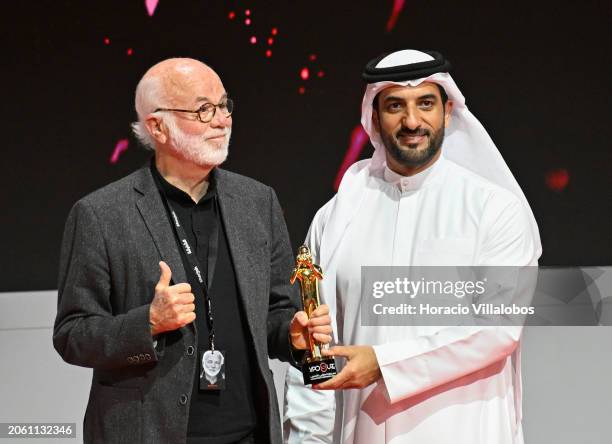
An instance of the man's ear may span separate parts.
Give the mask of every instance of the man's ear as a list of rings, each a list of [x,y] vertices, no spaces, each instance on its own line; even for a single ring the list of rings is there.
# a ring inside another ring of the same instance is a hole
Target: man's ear
[[[145,121],[145,125],[149,133],[154,140],[163,145],[167,142],[168,138],[167,130],[161,119],[153,115],[148,115]]]
[[[372,122],[376,131],[379,133],[380,133],[380,122],[378,112],[376,109],[373,109],[372,116]]]
[[[454,106],[454,102],[451,100],[447,100],[444,111],[444,123],[445,129],[449,124],[451,120],[451,114]]]

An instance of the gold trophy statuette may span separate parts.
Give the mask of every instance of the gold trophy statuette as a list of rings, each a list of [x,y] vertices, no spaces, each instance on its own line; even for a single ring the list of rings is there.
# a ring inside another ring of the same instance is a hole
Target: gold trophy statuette
[[[296,259],[296,265],[294,269],[290,281],[293,285],[295,280],[299,280],[303,308],[310,319],[312,313],[320,304],[318,284],[319,280],[323,279],[322,271],[320,266],[313,263],[312,255],[307,247],[303,245],[299,247]],[[333,357],[323,357],[321,351],[326,345],[321,344],[309,334],[309,349],[306,353],[305,361],[302,366],[302,372],[305,385],[322,382],[331,378],[337,374],[335,361]]]

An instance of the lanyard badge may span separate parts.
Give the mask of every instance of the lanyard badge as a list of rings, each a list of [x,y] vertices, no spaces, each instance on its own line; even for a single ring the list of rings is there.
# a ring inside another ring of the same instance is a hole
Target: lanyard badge
[[[224,390],[226,381],[225,376],[225,363],[226,355],[224,351],[212,349],[200,353],[199,363],[200,361],[199,385],[200,390]]]
[[[189,265],[193,271],[201,288],[204,297],[209,331],[209,349],[204,351],[199,351],[199,386],[200,390],[212,391],[224,390],[226,385],[225,371],[226,359],[226,355],[225,351],[215,349],[215,333],[212,300],[208,292],[207,284],[204,278],[200,264],[195,254],[195,250],[190,245],[185,232],[179,221],[176,213],[164,193],[162,193],[166,204],[171,212],[175,235],[178,237],[179,243],[182,247]],[[209,252],[213,251],[215,258],[218,239],[218,227],[216,223],[209,239]],[[214,267],[209,265],[208,281],[210,282],[211,275]]]

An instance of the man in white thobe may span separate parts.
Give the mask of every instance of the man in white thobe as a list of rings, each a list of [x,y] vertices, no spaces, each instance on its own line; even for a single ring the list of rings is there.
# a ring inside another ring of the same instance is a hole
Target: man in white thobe
[[[449,64],[439,53],[402,50],[370,61],[362,77],[368,82],[362,105],[362,123],[375,149],[373,158],[355,163],[346,173],[336,196],[317,212],[305,241],[326,275],[321,283],[321,297],[332,309],[335,340],[339,344],[328,351],[346,364],[335,378],[312,387],[305,387],[300,372],[292,368],[287,375],[284,424],[285,440],[291,443],[385,443],[522,444],[519,327],[496,327],[364,326],[360,324],[361,266],[481,265],[510,266],[536,265],[542,251],[537,226],[525,197],[488,134],[465,105],[465,100],[448,72]]]

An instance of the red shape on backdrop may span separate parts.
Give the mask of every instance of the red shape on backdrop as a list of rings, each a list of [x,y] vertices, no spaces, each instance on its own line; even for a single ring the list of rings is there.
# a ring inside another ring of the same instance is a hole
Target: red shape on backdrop
[[[548,188],[554,191],[559,192],[563,191],[567,187],[570,178],[569,173],[566,169],[557,169],[546,172],[545,181]]]
[[[318,71],[317,76],[320,78],[324,77],[324,72],[322,71]]]
[[[270,58],[272,55],[272,51],[269,49],[265,51],[267,52],[265,53],[267,58]]]
[[[349,146],[334,181],[334,190],[337,191],[344,174],[351,165],[357,161],[362,151],[368,140],[368,136],[362,126],[358,125],[352,130],[350,140]]]
[[[103,41],[105,45],[109,45],[110,43],[110,39],[107,37],[105,37]]]
[[[246,11],[245,9],[245,14],[246,16],[250,16],[251,12],[248,8]]]
[[[398,17],[405,5],[405,0],[394,0],[394,2],[391,14],[387,22],[386,27],[386,31],[388,32],[392,31],[396,24]]]
[[[234,11],[230,11],[228,15],[228,17],[231,21],[232,20],[236,17],[236,13]]]
[[[110,163],[112,164],[116,164],[118,162],[120,155],[128,149],[129,144],[128,139],[120,139],[116,144],[110,159]]]
[[[298,90],[299,94],[303,95],[305,92],[305,87],[301,86],[300,86]]]
[[[317,57],[316,54],[310,54],[309,59],[311,61],[315,61]]]
[[[301,79],[306,80],[308,79],[310,74],[308,69],[309,68],[305,67],[300,71],[300,75]]]
[[[128,48],[126,52],[127,55],[130,56],[133,54],[133,50],[132,48]]]
[[[268,45],[273,45],[274,41],[274,40],[271,36],[267,41]]]
[[[278,30],[275,26],[273,29],[272,27],[271,34],[274,36],[276,36],[278,32]]]
[[[145,0],[145,5],[149,16],[153,16],[158,5],[159,0]]]

